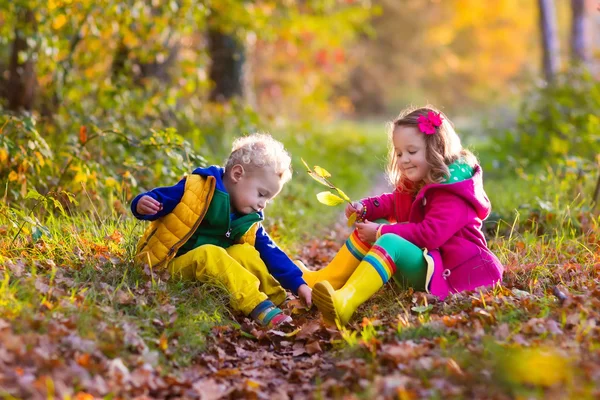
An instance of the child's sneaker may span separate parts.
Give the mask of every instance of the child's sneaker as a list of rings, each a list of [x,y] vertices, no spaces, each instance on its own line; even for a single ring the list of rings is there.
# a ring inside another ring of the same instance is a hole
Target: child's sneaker
[[[258,322],[263,326],[267,326],[271,328],[279,325],[285,323],[291,323],[292,321],[291,317],[283,313],[281,309],[275,306],[271,301],[267,299],[260,303],[250,314],[251,318]]]

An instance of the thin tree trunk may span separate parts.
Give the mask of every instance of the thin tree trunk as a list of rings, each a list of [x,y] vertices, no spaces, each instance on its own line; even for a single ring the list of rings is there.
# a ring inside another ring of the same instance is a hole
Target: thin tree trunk
[[[34,14],[31,10],[27,9],[21,12],[19,20],[15,29],[15,36],[12,47],[8,73],[9,73],[6,93],[8,101],[8,108],[13,111],[26,110],[32,110],[35,101],[37,85],[37,78],[35,72],[35,63],[28,46],[26,34],[26,29],[21,29],[21,27],[31,27],[35,32],[35,19]],[[24,53],[28,55],[26,62],[20,62],[19,57],[19,53]]]
[[[545,77],[548,82],[552,82],[558,70],[560,61],[559,54],[559,43],[557,33],[557,27],[555,9],[553,0],[538,0],[540,14],[540,29],[542,38],[543,54],[543,65]]]
[[[592,200],[593,202],[593,206],[595,209],[598,208],[600,199],[600,167],[599,165],[598,173],[598,177],[595,188]]]
[[[571,36],[571,56],[574,63],[580,63],[584,64],[588,61],[587,50],[586,24],[585,11],[585,6],[586,0],[571,0],[572,17]]]
[[[171,75],[169,69],[175,62],[179,54],[180,47],[178,43],[166,48],[168,54],[166,58],[161,60],[155,59],[154,61],[143,63],[136,59],[130,62],[135,68],[132,73],[136,83],[141,84],[145,78],[153,77],[165,83],[171,81]],[[121,41],[117,48],[111,67],[111,72],[113,76],[117,76],[121,74],[128,73],[126,69],[126,65],[129,58],[130,49]]]
[[[236,96],[243,97],[243,68],[245,60],[244,46],[233,34],[225,33],[217,27],[211,27],[208,31],[209,52],[211,60],[209,73],[209,77],[214,84],[209,97],[210,101],[215,101],[219,102],[226,101]]]
[[[257,109],[258,106],[254,80],[255,74],[254,75],[256,55],[255,57],[256,49],[256,35],[247,35],[244,44],[245,53],[246,55],[242,75],[243,87],[242,91],[244,96],[244,101],[253,109]]]

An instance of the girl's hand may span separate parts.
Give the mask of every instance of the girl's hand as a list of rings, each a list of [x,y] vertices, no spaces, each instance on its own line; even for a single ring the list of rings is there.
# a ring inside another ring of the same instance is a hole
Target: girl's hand
[[[346,218],[349,218],[351,214],[356,213],[357,215],[358,216],[362,210],[363,206],[360,202],[354,202],[351,204],[347,204],[345,211],[345,214]]]
[[[374,243],[377,238],[377,231],[380,225],[381,224],[374,223],[366,220],[363,222],[356,222],[355,226],[358,232],[358,235],[361,240],[367,243]]]
[[[146,195],[141,197],[137,204],[136,210],[138,214],[143,215],[154,215],[164,208],[161,203],[149,196]]]
[[[298,288],[298,297],[305,303],[308,308],[310,308],[312,304],[312,291],[308,285],[304,284]]]

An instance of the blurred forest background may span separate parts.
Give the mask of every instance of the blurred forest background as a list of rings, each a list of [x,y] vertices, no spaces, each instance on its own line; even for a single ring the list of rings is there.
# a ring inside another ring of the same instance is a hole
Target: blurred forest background
[[[599,398],[600,356],[599,302],[600,240],[600,3],[593,0],[0,0],[0,397],[16,398],[187,397],[275,398],[309,397],[318,391],[317,398],[383,394],[389,398]],[[256,131],[270,131],[293,154],[294,177],[267,211],[266,228],[284,249],[314,268],[326,264],[349,233],[336,226],[342,210],[321,206],[313,195],[323,189],[305,173],[300,158],[328,169],[332,181],[354,199],[382,190],[387,138],[385,126],[405,106],[431,103],[447,113],[464,142],[479,156],[494,212],[483,225],[491,247],[506,267],[503,285],[488,292],[458,295],[444,304],[411,290],[379,296],[359,312],[350,329],[337,332],[320,327],[314,313],[295,317],[300,334],[261,333],[231,313],[224,295],[212,286],[168,281],[151,271],[132,268],[136,242],[145,226],[130,215],[129,203],[136,194],[157,186],[172,185],[196,167],[223,163],[234,137]]]
[[[309,130],[326,130],[342,121],[375,121],[383,133],[383,122],[393,118],[405,105],[432,102],[457,121],[463,134],[474,133],[474,141],[495,139],[495,167],[508,160],[527,163],[572,156],[593,162],[599,148],[598,137],[600,15],[594,0],[548,1],[501,0],[491,4],[474,0],[421,0],[191,1],[66,1],[1,0],[0,5],[0,100],[4,129],[0,144],[0,173],[8,202],[21,200],[31,187],[43,194],[53,188],[79,193],[82,181],[97,194],[120,193],[121,201],[130,199],[129,187],[149,187],[164,175],[176,178],[203,158],[219,164],[232,136],[257,130],[278,131],[298,124]]]

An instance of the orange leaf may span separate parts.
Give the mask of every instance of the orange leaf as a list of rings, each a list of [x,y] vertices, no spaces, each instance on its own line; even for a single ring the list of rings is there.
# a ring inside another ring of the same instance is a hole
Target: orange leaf
[[[79,392],[75,395],[74,400],[93,400],[94,398],[94,396],[88,393],[84,392]]]
[[[89,365],[90,359],[90,355],[89,353],[85,353],[80,355],[76,358],[77,365],[78,364],[83,367],[87,367]]]
[[[117,230],[116,230],[110,235],[105,237],[108,239],[118,243],[120,243],[122,242],[124,238],[122,233],[121,233]]]
[[[80,142],[82,145],[86,143],[87,139],[87,129],[85,126],[81,126],[79,132],[79,138]]]

